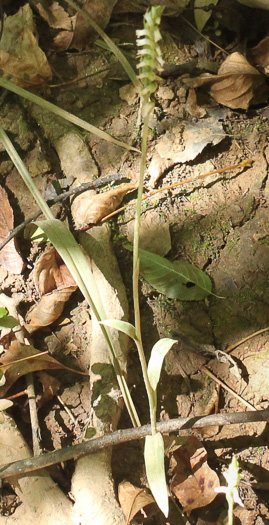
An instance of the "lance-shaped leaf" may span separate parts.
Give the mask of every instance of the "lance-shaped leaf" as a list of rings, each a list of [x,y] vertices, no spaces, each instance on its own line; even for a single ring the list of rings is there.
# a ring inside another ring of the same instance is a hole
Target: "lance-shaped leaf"
[[[151,354],[148,365],[148,375],[151,386],[155,392],[156,391],[159,380],[162,366],[163,362],[165,356],[171,348],[177,341],[169,338],[163,338],[154,345],[152,349]]]
[[[159,507],[165,516],[168,517],[169,508],[168,495],[165,475],[164,462],[164,444],[162,435],[159,432],[154,435],[146,436],[144,454],[147,478],[152,493]]]
[[[176,261],[172,262],[158,255],[139,249],[140,263],[140,272],[147,282],[157,290],[172,299],[187,300],[200,300],[205,298],[208,294],[212,293],[212,284],[210,278],[201,270],[189,263]]]
[[[115,329],[124,333],[134,340],[138,340],[137,339],[135,328],[132,324],[128,322],[115,319],[109,319],[104,321],[100,321],[99,324],[107,326]]]

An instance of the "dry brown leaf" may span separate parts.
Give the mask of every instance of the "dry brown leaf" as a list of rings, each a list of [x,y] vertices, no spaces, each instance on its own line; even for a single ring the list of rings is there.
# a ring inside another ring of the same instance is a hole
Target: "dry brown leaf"
[[[217,474],[207,465],[207,451],[201,446],[201,442],[196,437],[188,437],[186,443],[177,450],[172,453],[177,462],[177,465],[174,471],[175,473],[171,483],[170,488],[180,502],[183,507],[184,512],[190,513],[194,509],[205,506],[215,499],[216,495],[215,488],[221,486]]]
[[[30,372],[38,371],[46,369],[58,369],[60,368],[70,370],[70,368],[66,367],[50,356],[46,354],[43,354],[31,346],[22,344],[17,341],[14,341],[4,355],[2,355],[0,361],[1,367],[1,371],[5,374],[6,382],[0,389],[0,397],[3,397],[14,382],[20,377]],[[30,359],[31,356],[37,356]],[[75,370],[73,371],[75,372],[82,373]]]
[[[206,111],[205,109],[200,106],[197,105],[197,98],[195,90],[192,88],[190,88],[186,103],[186,111],[192,116],[197,118],[201,118],[205,116],[207,112]]]
[[[13,238],[0,252],[0,265],[4,267],[7,270],[15,274],[20,274],[24,267],[24,263],[16,247],[16,242]],[[6,192],[0,185],[0,242],[3,242],[8,236],[14,225],[13,218],[13,212],[11,207],[9,203],[8,197]]]
[[[73,30],[75,20],[76,16],[71,17],[58,2],[53,2],[50,6],[45,3],[38,2],[35,7],[37,8],[40,15],[49,25],[51,28],[60,29],[65,29],[70,31]]]
[[[39,409],[47,403],[52,400],[54,396],[56,396],[60,388],[61,384],[61,382],[55,377],[50,376],[49,374],[43,371],[42,371],[38,373],[39,382],[40,381],[41,382],[43,391],[42,394],[37,396],[37,404]]]
[[[51,292],[55,289],[60,290],[65,290],[71,288],[75,290],[77,287],[76,283],[67,267],[63,262],[56,250],[52,247],[41,255],[35,265],[33,276],[34,283],[36,288],[40,294],[42,296]]]
[[[265,72],[265,73],[269,73],[269,36],[267,36],[261,41],[260,41],[258,45],[248,51],[247,56],[248,60],[254,65],[262,66],[264,68]]]
[[[112,11],[114,7],[118,0],[90,0],[85,2],[83,6],[84,10],[88,11],[93,20],[104,30],[110,19]],[[81,50],[85,48],[89,43],[97,38],[97,34],[86,19],[79,14],[78,15],[74,32],[74,37],[72,41],[72,47]]]
[[[235,52],[228,56],[223,63],[218,71],[218,75],[206,74],[200,76],[194,79],[184,79],[184,83],[191,87],[197,87],[205,85],[209,85],[209,93],[217,102],[233,109],[248,109],[249,105],[257,104],[265,101],[268,96],[268,89],[264,77],[257,69],[252,66],[242,54]]]
[[[75,220],[77,225],[83,226],[85,224],[89,225],[98,223],[107,215],[113,212],[121,203],[126,193],[132,190],[137,188],[137,184],[131,183],[96,195],[83,202],[84,207],[81,206],[77,211]]]
[[[38,45],[38,41],[36,35],[36,30],[33,18],[33,14],[29,4],[24,4],[15,15],[7,17],[5,20],[4,28],[0,46],[0,66],[5,76],[13,76],[12,81],[23,87],[28,87],[33,84],[38,86],[43,84],[52,78],[52,73],[45,54]]]
[[[31,333],[35,331],[41,327],[47,326],[53,323],[62,314],[65,304],[69,299],[72,293],[75,291],[77,287],[71,287],[67,289],[58,290],[54,290],[50,293],[42,296],[39,302],[35,305],[27,312],[26,319],[26,323],[25,327],[28,332]]]
[[[141,510],[150,505],[155,507],[155,512],[157,511],[157,507],[154,498],[143,489],[140,488],[133,485],[130,482],[124,481],[119,484],[118,491],[118,496],[121,507],[126,518],[128,523],[138,514]],[[150,517],[149,516],[147,511],[146,517]],[[146,509],[151,511],[154,509]],[[145,515],[143,511],[144,517],[145,518]],[[149,514],[152,515],[152,512]]]
[[[200,120],[194,124],[189,122],[182,130],[182,124],[177,124],[167,131],[157,142],[149,168],[150,180],[150,186],[154,186],[159,178],[163,174],[163,169],[179,163],[184,163],[196,158],[199,153],[210,143],[214,145],[218,144],[225,136],[221,121],[224,117],[227,111],[223,108],[218,108],[213,110],[208,110],[208,117]]]

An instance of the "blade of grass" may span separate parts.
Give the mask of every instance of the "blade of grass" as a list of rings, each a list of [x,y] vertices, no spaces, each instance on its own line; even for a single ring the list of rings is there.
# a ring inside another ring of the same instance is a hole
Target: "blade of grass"
[[[63,118],[81,128],[86,130],[102,139],[115,144],[128,150],[139,152],[139,150],[131,146],[126,143],[119,141],[108,134],[92,125],[80,118],[64,110],[40,97],[14,84],[1,76],[0,80],[0,84],[3,88],[7,89],[20,96],[38,105],[44,109],[49,111]]]

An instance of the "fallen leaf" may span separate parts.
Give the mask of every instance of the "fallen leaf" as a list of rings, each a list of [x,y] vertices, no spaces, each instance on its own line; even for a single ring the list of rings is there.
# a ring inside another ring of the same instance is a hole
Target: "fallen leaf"
[[[42,18],[48,23],[51,28],[60,29],[65,29],[70,31],[73,29],[76,16],[73,17],[69,16],[68,12],[64,10],[64,9],[58,2],[54,2],[50,5],[43,4],[39,2],[35,6],[39,13]]]
[[[42,327],[47,326],[53,323],[62,314],[65,304],[69,299],[72,293],[76,290],[77,286],[75,287],[71,287],[67,289],[58,290],[54,290],[50,293],[42,296],[39,302],[35,305],[27,312],[26,317],[26,323],[25,327],[28,332],[31,333]]]
[[[34,268],[33,277],[34,283],[36,288],[42,296],[53,291],[54,289],[63,290],[69,289],[70,287],[76,289],[77,287],[76,283],[67,267],[64,263],[54,247],[53,247],[43,253],[36,263]]]
[[[77,285],[69,271],[54,247],[52,247],[41,255],[36,264],[34,269],[33,276],[34,283],[38,292],[40,293],[41,297],[40,301],[29,310],[26,315],[26,323],[25,327],[30,334],[39,328],[52,324],[62,314],[65,304],[69,299],[72,293],[77,290]]]
[[[218,144],[225,136],[220,120],[224,118],[226,110],[221,109],[208,111],[208,117],[205,119],[200,119],[196,124],[188,124],[182,129],[181,123],[174,126],[163,135],[155,146],[155,151],[149,166],[150,182],[150,186],[154,186],[161,175],[162,175],[164,167],[166,169],[178,163],[184,163],[194,159],[200,154],[207,145],[211,143],[214,145]]]
[[[0,265],[4,267],[7,270],[15,274],[21,274],[24,267],[24,263],[16,247],[16,242],[13,238],[0,252]],[[0,242],[3,242],[8,236],[14,225],[12,207],[11,209],[6,191],[0,186]]]
[[[129,481],[124,481],[119,484],[118,491],[118,496],[121,507],[126,518],[128,523],[143,509],[151,504],[151,508],[147,508],[146,512],[143,510],[143,516],[148,518],[157,512],[157,506],[153,497],[144,490],[131,484]],[[153,513],[153,506],[155,511]]]
[[[4,28],[0,46],[0,66],[5,76],[12,77],[13,82],[23,87],[27,87],[35,85],[38,86],[43,84],[52,78],[51,70],[45,54],[38,45],[37,34],[33,18],[33,14],[29,4],[24,4],[15,15],[5,18]]]
[[[248,109],[249,105],[257,104],[265,101],[268,96],[268,88],[265,81],[265,77],[255,68],[252,66],[242,54],[235,52],[227,57],[219,69],[218,75],[206,74],[200,76],[193,79],[183,79],[184,83],[190,87],[197,87],[209,85],[209,93],[217,102],[233,109]]]
[[[74,218],[77,226],[82,226],[85,224],[89,225],[93,225],[98,223],[107,215],[113,212],[121,203],[126,193],[137,188],[137,184],[131,183],[123,186],[119,187],[113,189],[93,196],[82,202],[80,208],[76,211],[76,215]]]
[[[94,22],[98,24],[102,29],[105,29],[110,19],[112,11],[114,7],[118,0],[89,0],[83,3],[83,9],[89,13]],[[81,14],[78,14],[74,32],[74,36],[72,42],[72,47],[81,50],[85,48],[91,42],[95,40],[98,35],[89,23]]]
[[[201,446],[201,442],[196,437],[188,437],[186,443],[177,450],[172,453],[177,463],[172,481],[170,485],[170,489],[178,499],[183,507],[184,512],[190,513],[194,509],[205,506],[215,499],[216,495],[215,488],[220,486],[219,478],[215,472],[208,466],[207,459],[207,453],[204,447]]]
[[[247,52],[247,57],[250,62],[254,65],[262,66],[264,69],[265,73],[269,74],[269,36],[267,36],[261,41],[260,41],[258,45],[251,49]]]
[[[20,343],[17,341],[12,342],[8,350],[1,357],[0,361],[1,371],[5,374],[6,384],[0,387],[0,397],[4,396],[7,391],[18,378],[30,372],[32,372],[47,369],[58,369],[60,368],[72,371],[78,373],[83,373],[64,366],[55,359],[48,355],[40,352],[30,345],[25,345]]]
[[[71,17],[56,1],[49,7],[39,4],[37,6],[41,15],[49,24],[52,28],[60,28],[64,30],[58,33],[54,39],[55,48],[59,51],[64,51],[72,45],[72,48],[80,50],[84,49],[88,44],[96,39],[98,35],[89,22],[79,13],[75,13],[75,15]],[[84,2],[83,7],[84,10],[89,13],[94,22],[98,24],[104,30],[110,19],[112,11],[118,0],[92,0]]]
[[[186,102],[186,111],[192,116],[197,118],[201,118],[205,116],[207,113],[205,109],[200,106],[197,105],[197,100],[196,91],[192,88],[190,88]]]
[[[37,396],[37,404],[39,409],[47,403],[52,400],[54,396],[56,396],[60,388],[61,384],[61,382],[55,377],[50,376],[49,374],[43,371],[42,371],[38,373],[39,382],[40,381],[41,382],[43,391],[42,394]]]

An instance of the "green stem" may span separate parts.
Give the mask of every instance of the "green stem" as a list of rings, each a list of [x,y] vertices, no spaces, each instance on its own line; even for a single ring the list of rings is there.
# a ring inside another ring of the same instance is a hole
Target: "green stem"
[[[142,143],[139,184],[137,197],[133,244],[133,292],[134,312],[136,333],[137,339],[136,343],[142,370],[143,377],[149,402],[151,426],[153,436],[157,432],[156,423],[156,395],[151,386],[149,381],[147,369],[147,364],[143,348],[141,333],[141,325],[139,301],[139,237],[142,199],[145,169],[146,164],[148,129],[150,112],[145,116],[142,137]]]
[[[234,508],[233,496],[231,495],[227,495],[228,507],[228,525],[233,525],[233,506]]]

